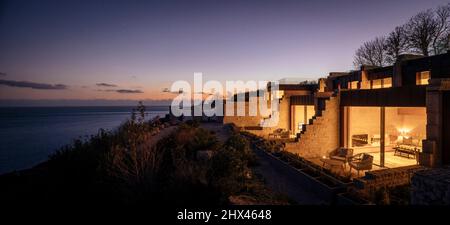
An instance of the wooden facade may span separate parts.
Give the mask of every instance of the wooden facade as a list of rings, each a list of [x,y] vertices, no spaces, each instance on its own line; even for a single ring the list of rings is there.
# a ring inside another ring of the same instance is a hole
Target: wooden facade
[[[426,107],[426,86],[404,86],[402,87],[398,87],[379,89],[370,89],[348,90],[341,90],[340,106],[362,106],[371,107],[369,106],[378,107]]]
[[[297,95],[295,96],[291,96],[290,99],[290,104],[293,105],[314,105],[314,96],[312,95]]]

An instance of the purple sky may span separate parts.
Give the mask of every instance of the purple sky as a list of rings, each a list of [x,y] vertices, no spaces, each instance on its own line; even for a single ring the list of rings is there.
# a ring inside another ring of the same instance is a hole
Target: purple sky
[[[169,96],[160,91],[176,80],[193,80],[193,72],[204,72],[205,79],[226,80],[273,80],[287,77],[314,78],[325,77],[330,71],[345,71],[353,68],[353,53],[361,43],[378,35],[387,34],[396,26],[404,23],[417,12],[449,2],[449,0],[391,0],[365,1],[361,0],[271,1],[110,1],[46,1],[17,0],[0,2],[0,99],[117,99],[164,98]],[[53,84],[40,89],[30,88],[34,83]],[[33,82],[29,83],[20,82],[13,87],[4,83],[11,80]],[[109,87],[98,83],[113,84],[117,87]]]

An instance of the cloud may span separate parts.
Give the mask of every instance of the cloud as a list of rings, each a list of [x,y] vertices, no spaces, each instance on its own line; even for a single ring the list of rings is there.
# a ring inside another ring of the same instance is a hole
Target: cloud
[[[54,84],[38,83],[26,81],[3,80],[2,80],[0,78],[0,85],[3,85],[12,87],[25,88],[29,88],[43,90],[63,90],[68,88],[68,86],[63,84]]]
[[[118,90],[111,89],[107,89],[105,90],[98,90],[96,91],[107,92],[114,92],[124,94],[135,94],[144,93],[143,91],[135,89],[116,89]]]
[[[139,90],[124,89],[120,89],[115,91],[118,93],[126,93],[124,94],[131,93],[143,93],[143,91]]]
[[[104,87],[116,87],[118,86],[114,84],[102,83],[96,83],[97,86]]]
[[[183,93],[183,90],[181,89],[178,91],[172,91],[168,88],[164,88],[163,87],[162,92],[165,93],[179,94]]]
[[[0,99],[0,107],[36,106],[133,106],[133,109],[138,103],[138,101],[143,101],[144,105],[147,106],[154,107],[155,110],[168,111],[168,107],[171,105],[172,99],[141,99],[137,100],[127,99]]]
[[[8,74],[1,72],[0,71],[0,76],[6,76]]]

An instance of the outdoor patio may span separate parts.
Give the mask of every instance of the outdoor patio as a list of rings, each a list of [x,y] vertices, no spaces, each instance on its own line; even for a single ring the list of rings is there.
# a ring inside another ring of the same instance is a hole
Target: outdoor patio
[[[367,153],[374,157],[373,158],[372,168],[369,170],[361,170],[358,177],[358,170],[352,169],[350,175],[350,167],[347,162],[342,164],[338,163],[334,164],[332,160],[330,162],[328,156],[325,161],[323,157],[312,158],[308,158],[307,160],[325,169],[329,169],[332,172],[340,175],[346,177],[350,176],[353,178],[364,176],[366,171],[372,171],[402,167],[417,165],[417,162],[415,158],[407,158],[395,155],[393,150],[385,153],[385,166],[380,168],[380,153]]]

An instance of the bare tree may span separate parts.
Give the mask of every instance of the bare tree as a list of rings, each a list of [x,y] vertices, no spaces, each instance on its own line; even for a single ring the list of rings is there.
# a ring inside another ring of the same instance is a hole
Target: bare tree
[[[432,44],[433,48],[434,54],[439,54],[443,53],[448,46],[448,37],[450,30],[450,2],[449,4],[441,6],[438,7],[435,12],[436,16],[435,20],[436,26],[436,30],[434,35]]]
[[[430,49],[432,46],[435,35],[436,37],[437,29],[438,25],[435,19],[434,11],[430,9],[429,10],[423,11],[411,18],[405,26],[406,32],[407,34],[409,47],[413,50],[424,55],[425,56],[429,56],[430,52]]]
[[[429,9],[421,12],[411,18],[407,24],[395,28],[387,37],[379,37],[371,41],[366,42],[355,52],[354,63],[357,66],[364,65],[383,66],[387,64],[393,64],[401,54],[412,52],[418,53],[428,57],[431,54],[439,54],[444,53],[446,49],[450,48],[450,2],[446,5],[439,6],[436,10]]]
[[[386,38],[384,37],[378,37],[374,39],[374,40],[366,42],[358,49],[357,50],[355,54],[354,61],[355,66],[367,65],[376,66],[384,66],[386,63],[386,53],[385,48]]]
[[[388,64],[393,64],[401,54],[407,52],[407,38],[405,34],[405,30],[403,26],[398,26],[400,27],[397,27],[390,33],[386,39],[385,47],[386,53],[386,60]]]

